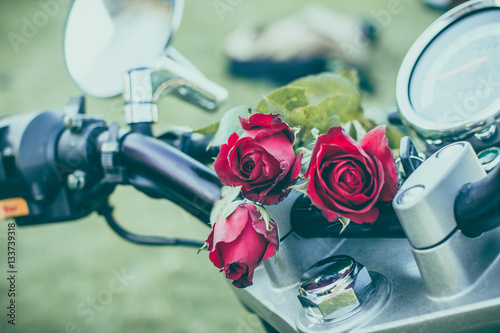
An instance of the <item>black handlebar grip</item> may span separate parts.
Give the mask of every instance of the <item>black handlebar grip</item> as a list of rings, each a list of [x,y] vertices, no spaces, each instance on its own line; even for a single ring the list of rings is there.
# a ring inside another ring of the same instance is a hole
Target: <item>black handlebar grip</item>
[[[500,181],[500,167],[498,166],[490,172],[488,176],[474,183],[465,185],[460,191],[456,199],[454,208],[456,221],[458,226],[466,236],[475,237],[482,233],[493,229],[500,226],[500,195],[499,191]]]
[[[132,132],[128,134],[122,139],[119,159],[128,170],[129,175],[136,173],[140,173],[158,185],[154,192],[159,193],[169,192],[169,199],[182,207],[205,223],[209,223],[210,212],[215,201],[219,199],[221,184],[215,172],[201,163],[167,144],[155,138]]]

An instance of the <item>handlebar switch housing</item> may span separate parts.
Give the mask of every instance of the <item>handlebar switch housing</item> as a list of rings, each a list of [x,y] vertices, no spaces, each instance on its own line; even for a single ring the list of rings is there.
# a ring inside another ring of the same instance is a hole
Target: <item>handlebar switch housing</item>
[[[60,112],[47,111],[43,112],[9,117],[0,119],[0,170],[0,199],[20,198],[27,202],[29,212],[28,216],[16,217],[17,225],[29,225],[74,220],[88,215],[103,203],[114,189],[115,184],[105,184],[101,182],[102,170],[99,166],[99,158],[97,146],[97,137],[107,129],[103,120],[81,115],[82,125],[78,131],[66,128],[64,120],[65,114]],[[68,179],[76,171],[86,174],[84,188],[69,188]]]

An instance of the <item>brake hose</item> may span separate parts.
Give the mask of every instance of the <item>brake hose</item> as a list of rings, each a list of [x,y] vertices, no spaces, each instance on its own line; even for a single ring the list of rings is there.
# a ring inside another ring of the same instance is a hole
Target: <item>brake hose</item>
[[[119,225],[116,221],[113,216],[113,208],[110,204],[106,204],[99,209],[98,209],[97,213],[104,217],[110,227],[114,231],[120,236],[130,242],[141,245],[160,246],[184,246],[201,248],[204,246],[204,242],[189,240],[173,238],[168,238],[157,236],[148,236],[138,235],[130,232],[125,229]]]
[[[456,199],[454,208],[456,221],[458,226],[462,231],[464,235],[471,237],[476,237],[482,233],[493,229],[500,226],[500,195],[499,191],[500,181],[500,167],[497,166],[484,178],[476,182],[465,185],[460,191]]]

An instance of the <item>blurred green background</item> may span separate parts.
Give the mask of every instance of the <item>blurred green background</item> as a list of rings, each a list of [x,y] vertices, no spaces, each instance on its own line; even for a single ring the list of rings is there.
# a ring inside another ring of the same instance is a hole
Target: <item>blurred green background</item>
[[[17,228],[17,315],[15,327],[7,324],[6,236],[8,223],[0,223],[0,309],[0,332],[108,332],[264,332],[256,317],[250,314],[240,305],[223,276],[210,262],[205,251],[197,255],[195,249],[144,247],[129,244],[113,234],[101,218],[93,215],[79,221],[32,227]],[[207,113],[171,97],[164,98],[160,104],[160,121],[156,128],[157,132],[170,124],[201,127],[216,120],[230,107],[243,104],[255,105],[262,95],[275,87],[272,83],[254,81],[233,77],[227,73],[227,61],[223,54],[223,43],[226,35],[242,24],[258,25],[268,23],[300,10],[306,2],[298,0],[253,0],[231,1],[191,0],[186,2],[182,24],[172,43],[209,78],[228,88],[231,98],[217,113]],[[70,1],[61,1],[57,13],[25,44],[21,44],[16,54],[7,37],[9,32],[20,34],[24,18],[30,19],[42,9],[39,0],[10,1],[0,0],[0,115],[25,113],[37,110],[62,108],[69,97],[80,93],[65,70],[62,49],[64,22],[70,6]],[[376,91],[374,95],[365,95],[365,106],[368,114],[380,121],[389,107],[395,104],[394,91],[396,75],[403,57],[414,40],[440,13],[423,6],[420,1],[401,0],[402,11],[390,18],[387,25],[381,26],[378,43],[370,52],[369,65]],[[165,201],[152,200],[130,188],[121,187],[112,196],[111,201],[117,207],[116,216],[127,227],[137,232],[205,239],[209,230],[179,208]],[[359,18],[374,19],[377,12],[387,9],[393,0],[321,1],[310,1]],[[87,112],[105,116],[108,121],[122,121],[121,98],[110,99],[87,98]],[[105,297],[110,289],[116,274],[125,274],[130,277],[110,299]],[[219,16],[215,5],[226,4],[231,9]]]

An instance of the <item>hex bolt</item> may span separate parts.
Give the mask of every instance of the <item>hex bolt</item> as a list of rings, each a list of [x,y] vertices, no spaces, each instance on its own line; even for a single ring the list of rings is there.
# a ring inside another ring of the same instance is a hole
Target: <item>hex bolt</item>
[[[374,290],[372,279],[367,269],[352,258],[348,256],[332,256],[317,263],[307,270],[302,277],[299,288],[298,298],[302,305],[308,315],[320,320],[330,320],[350,313],[354,311],[369,300],[370,296]]]
[[[81,190],[85,187],[86,179],[86,175],[83,171],[79,170],[77,170],[67,176],[67,185],[69,189],[74,190]]]

